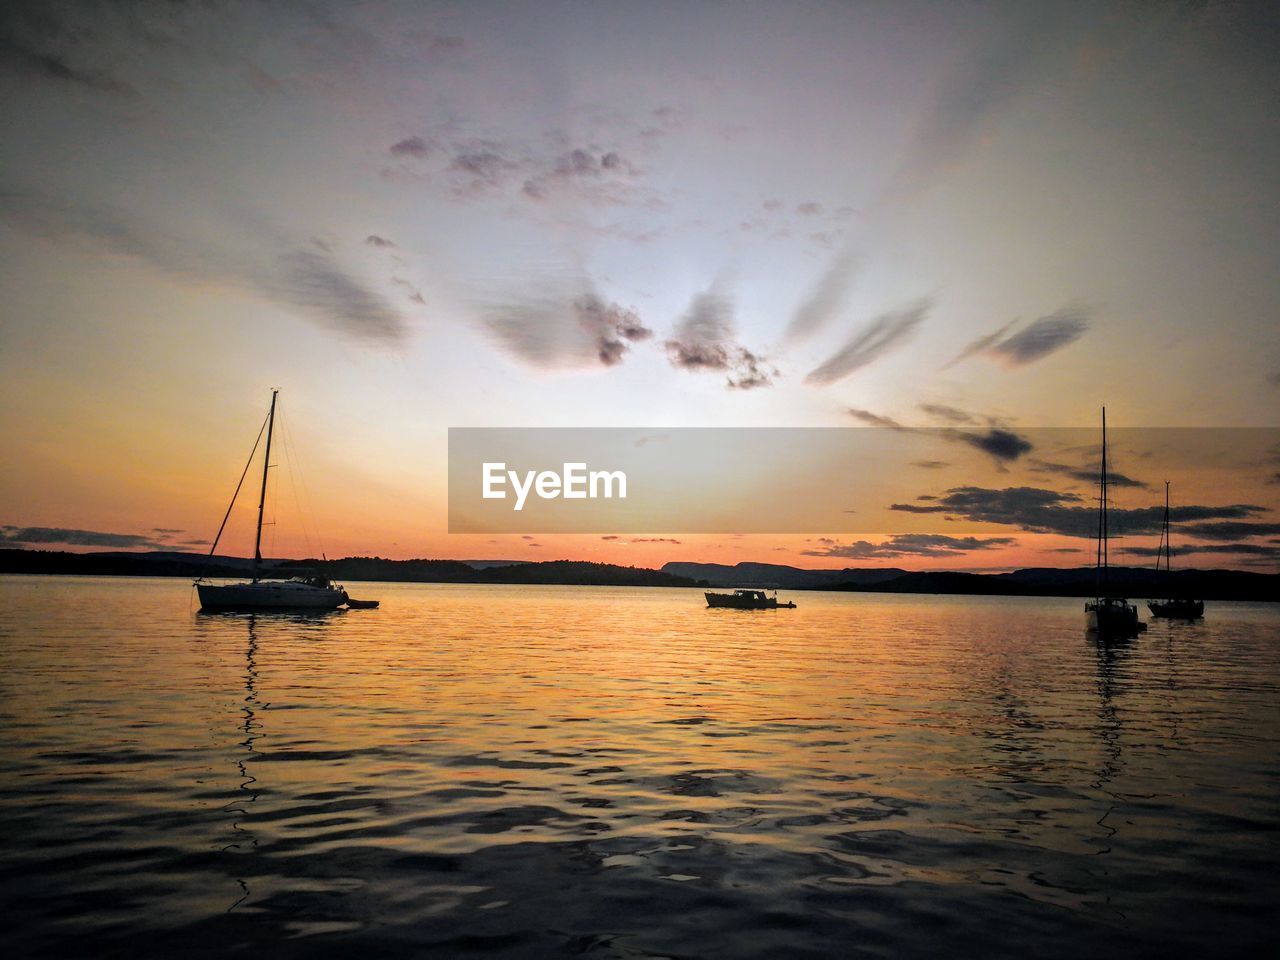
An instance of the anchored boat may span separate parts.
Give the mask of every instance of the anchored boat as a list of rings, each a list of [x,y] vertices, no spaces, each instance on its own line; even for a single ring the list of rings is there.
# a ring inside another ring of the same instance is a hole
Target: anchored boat
[[[1145,630],[1147,626],[1139,620],[1137,608],[1126,599],[1110,594],[1108,580],[1108,543],[1109,537],[1107,503],[1107,493],[1108,487],[1106,420],[1105,406],[1102,411],[1102,447],[1097,548],[1097,594],[1095,600],[1086,602],[1085,607],[1087,630],[1103,640],[1129,638]]]
[[[324,576],[312,573],[282,579],[265,576],[262,569],[261,540],[270,456],[278,390],[272,390],[271,404],[264,427],[266,438],[252,571],[249,581],[229,584],[214,584],[199,577],[195,582],[203,611],[231,610],[248,611],[273,610],[332,610],[349,601],[345,590]],[[261,429],[208,556],[213,556],[262,436]]]
[[[779,602],[775,590],[772,597],[765,590],[745,589],[737,589],[731,594],[725,594],[708,592],[704,594],[708,607],[717,607],[752,610],[788,608],[796,608],[795,602]]]
[[[1191,620],[1201,618],[1204,612],[1204,600],[1169,596],[1163,599],[1148,600],[1148,607],[1153,617]],[[1170,524],[1170,482],[1165,480],[1166,498],[1160,547],[1157,554],[1156,572],[1158,576],[1161,569],[1161,559],[1163,555],[1166,582],[1170,579],[1171,569]]]

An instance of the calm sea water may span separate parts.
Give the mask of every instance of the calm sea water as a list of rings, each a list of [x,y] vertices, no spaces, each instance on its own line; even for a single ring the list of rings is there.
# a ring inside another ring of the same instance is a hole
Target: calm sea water
[[[797,594],[798,609],[755,613],[706,609],[696,590],[353,584],[353,595],[380,597],[383,609],[311,617],[199,615],[185,580],[0,577],[2,899],[6,955],[200,955],[561,957],[1164,956],[1177,947],[1219,954],[1259,949],[1274,939],[1280,811],[1280,607],[1213,602],[1203,624],[1159,624],[1131,644],[1102,650],[1084,635],[1080,600]]]

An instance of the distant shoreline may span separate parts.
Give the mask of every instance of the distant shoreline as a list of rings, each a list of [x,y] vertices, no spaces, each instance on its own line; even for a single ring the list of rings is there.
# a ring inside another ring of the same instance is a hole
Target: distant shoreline
[[[1030,568],[996,575],[946,571],[907,571],[894,568],[849,568],[842,570],[810,570],[774,564],[741,563],[734,566],[675,562],[658,569],[569,560],[529,562],[430,560],[391,560],[355,557],[328,561],[267,560],[269,572],[286,577],[299,570],[321,568],[338,581],[709,588],[768,587],[782,590],[999,596],[1091,597],[1097,593],[1093,568]],[[196,554],[158,553],[78,553],[8,549],[0,551],[0,574],[47,575],[238,578],[246,576],[252,564],[243,558],[215,557],[210,561]],[[1280,575],[1227,570],[1181,570],[1159,577],[1150,569],[1119,567],[1108,571],[1113,592],[1140,598],[1188,594],[1202,599],[1280,602]]]

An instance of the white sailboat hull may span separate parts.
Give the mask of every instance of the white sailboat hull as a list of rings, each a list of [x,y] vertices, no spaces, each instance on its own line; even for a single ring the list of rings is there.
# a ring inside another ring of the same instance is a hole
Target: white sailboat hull
[[[345,591],[336,587],[323,587],[291,581],[261,581],[248,583],[219,585],[202,583],[197,585],[202,610],[324,610],[335,609],[347,600]]]

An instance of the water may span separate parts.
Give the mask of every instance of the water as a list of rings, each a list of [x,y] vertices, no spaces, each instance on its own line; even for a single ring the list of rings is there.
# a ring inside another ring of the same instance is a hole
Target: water
[[[1280,805],[1280,608],[1213,602],[1203,624],[1159,623],[1130,645],[1102,651],[1084,636],[1080,600],[799,594],[795,611],[707,611],[697,591],[455,585],[357,585],[355,595],[381,597],[383,608],[313,617],[197,615],[184,580],[0,577],[2,899],[6,955],[225,955],[270,949],[287,956],[669,957],[1166,956],[1172,949],[1243,953],[1271,943]]]

